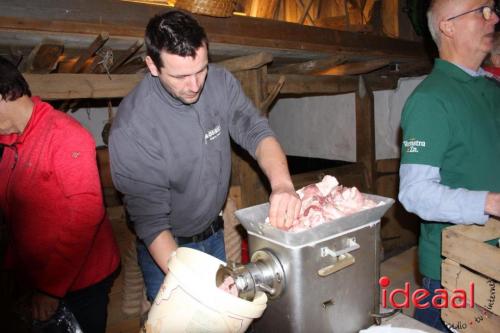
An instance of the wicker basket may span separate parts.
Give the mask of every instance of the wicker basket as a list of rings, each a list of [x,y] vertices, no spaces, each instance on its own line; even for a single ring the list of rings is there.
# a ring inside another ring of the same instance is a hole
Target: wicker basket
[[[193,13],[206,15],[210,16],[221,17],[227,17],[231,16],[235,8],[235,0],[178,0],[174,3],[176,8],[183,9],[189,11]]]

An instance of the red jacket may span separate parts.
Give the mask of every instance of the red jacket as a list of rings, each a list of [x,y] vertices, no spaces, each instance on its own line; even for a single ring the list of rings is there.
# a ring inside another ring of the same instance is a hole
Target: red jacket
[[[483,69],[488,72],[492,74],[495,79],[500,81],[500,67],[498,67],[484,66]]]
[[[9,242],[6,257],[7,266],[13,268],[33,287],[54,296],[62,297],[69,291],[77,290],[95,284],[115,271],[119,264],[119,254],[110,223],[105,213],[96,161],[95,143],[92,137],[78,122],[67,115],[54,109],[48,104],[37,98],[32,98],[35,104],[31,118],[22,134],[0,135],[0,144],[4,144],[4,153],[0,163],[0,208],[7,222]]]

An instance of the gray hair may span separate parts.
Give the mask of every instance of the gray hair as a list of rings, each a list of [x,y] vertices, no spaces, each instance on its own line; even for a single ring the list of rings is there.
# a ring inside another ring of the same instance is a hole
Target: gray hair
[[[436,19],[435,6],[436,1],[432,1],[427,12],[427,14],[428,28],[432,38],[438,47],[440,46],[439,26],[438,28],[439,23]]]
[[[456,8],[457,2],[466,2],[471,0],[431,0],[427,13],[428,27],[432,38],[438,47],[440,47],[441,39],[440,33],[440,29],[439,25],[442,20],[442,14],[443,8],[447,7],[447,9],[452,9]],[[452,12],[448,14],[452,17]]]

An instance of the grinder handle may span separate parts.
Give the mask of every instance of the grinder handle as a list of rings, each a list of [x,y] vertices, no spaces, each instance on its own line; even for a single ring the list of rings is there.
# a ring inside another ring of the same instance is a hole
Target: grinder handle
[[[337,257],[338,258],[337,262],[331,265],[322,268],[318,270],[318,275],[322,276],[320,277],[325,277],[329,275],[347,267],[355,263],[355,257],[349,253],[345,253]]]

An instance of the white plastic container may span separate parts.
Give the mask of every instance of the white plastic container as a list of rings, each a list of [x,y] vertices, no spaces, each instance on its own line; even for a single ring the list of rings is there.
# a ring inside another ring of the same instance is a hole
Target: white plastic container
[[[223,262],[214,257],[197,250],[181,247],[174,252],[168,264],[169,271],[150,310],[145,327],[147,333],[208,332],[216,333],[227,332],[237,333],[246,331],[253,319],[260,317],[267,306],[267,296],[263,293],[258,293],[252,302],[231,295],[217,288],[215,281],[216,272]]]

